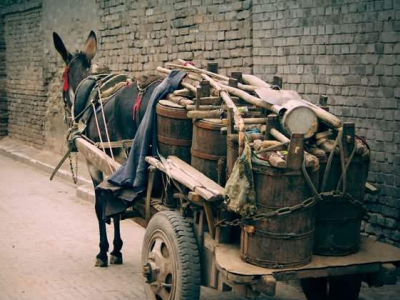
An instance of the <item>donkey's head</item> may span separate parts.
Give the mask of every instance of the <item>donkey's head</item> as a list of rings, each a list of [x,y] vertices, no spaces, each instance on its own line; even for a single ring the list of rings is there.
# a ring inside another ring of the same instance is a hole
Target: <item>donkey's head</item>
[[[96,53],[97,49],[97,39],[95,33],[91,31],[85,43],[83,51],[76,53],[70,53],[65,46],[62,40],[57,33],[53,32],[53,39],[54,45],[59,54],[60,54],[66,65],[63,76],[64,83],[63,90],[63,96],[66,107],[71,109],[74,99],[74,95],[77,88],[80,82],[90,74],[91,62],[92,59]]]

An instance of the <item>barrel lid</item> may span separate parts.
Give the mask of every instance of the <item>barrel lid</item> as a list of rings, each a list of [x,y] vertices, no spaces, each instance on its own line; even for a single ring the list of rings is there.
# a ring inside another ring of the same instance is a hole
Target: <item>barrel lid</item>
[[[185,107],[181,105],[180,105],[168,100],[159,100],[159,104],[161,104],[161,105],[170,107],[184,109]]]
[[[224,127],[224,125],[221,119],[201,119],[194,122],[195,126],[200,127],[205,129],[214,130],[220,130],[220,128]]]
[[[303,133],[305,138],[309,138],[314,135],[318,128],[318,121],[317,117],[311,108],[307,106],[302,102],[297,100],[287,101],[283,107],[286,110],[281,121],[283,127],[288,134],[297,133]]]

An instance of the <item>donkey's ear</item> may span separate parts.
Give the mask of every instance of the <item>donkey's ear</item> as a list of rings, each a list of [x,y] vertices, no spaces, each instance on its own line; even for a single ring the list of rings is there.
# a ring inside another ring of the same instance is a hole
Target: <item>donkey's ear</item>
[[[71,55],[67,49],[66,48],[62,40],[59,35],[55,32],[53,32],[53,39],[54,45],[56,49],[61,56],[65,63],[68,64],[69,61],[71,57]]]
[[[97,39],[95,34],[94,31],[91,31],[86,41],[84,48],[84,52],[89,60],[90,60],[95,56],[97,49]]]

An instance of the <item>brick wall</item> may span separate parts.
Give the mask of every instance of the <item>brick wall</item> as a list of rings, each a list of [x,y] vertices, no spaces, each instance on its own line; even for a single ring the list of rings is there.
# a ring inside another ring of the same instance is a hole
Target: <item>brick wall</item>
[[[246,72],[251,72],[252,64],[252,36],[251,1],[241,1],[235,0],[223,1],[207,0],[173,1],[158,0],[150,1],[97,1],[100,9],[99,13],[101,22],[100,35],[100,61],[115,71],[124,71],[134,74],[154,72],[156,67],[177,58],[192,59],[201,64],[212,59],[218,62],[222,73],[229,73],[235,70],[242,70]]]
[[[282,0],[278,1],[263,1],[253,0],[253,53],[254,73],[270,82],[276,73],[284,78],[284,88],[296,90],[309,100],[316,101],[321,94],[328,94],[331,111],[346,121],[355,121],[358,135],[366,137],[372,151],[369,177],[369,181],[377,185],[380,191],[376,196],[366,195],[366,202],[371,215],[370,223],[364,224],[366,232],[388,242],[400,246],[400,157],[400,80],[400,2],[395,0],[375,1]]]
[[[5,39],[7,48],[6,55],[6,74],[7,72],[6,84],[8,104],[8,115],[9,119],[8,134],[11,138],[16,138],[31,144],[43,144],[44,138],[44,129],[43,125],[45,117],[46,96],[43,85],[41,85],[43,75],[42,66],[43,65],[41,52],[42,42],[42,37],[40,29],[41,15],[40,7],[35,7],[22,11],[17,11],[4,15],[5,31]]]

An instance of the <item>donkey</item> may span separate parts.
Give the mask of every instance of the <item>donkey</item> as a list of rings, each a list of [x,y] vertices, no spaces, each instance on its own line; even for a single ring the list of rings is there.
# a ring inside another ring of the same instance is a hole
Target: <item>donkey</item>
[[[161,82],[150,76],[139,82],[135,81],[118,91],[104,106],[104,110],[106,117],[106,124],[102,121],[101,112],[97,112],[99,128],[103,131],[101,134],[103,141],[106,140],[104,126],[107,126],[109,135],[111,141],[116,141],[133,139],[139,125],[140,116],[143,116],[151,94],[154,88]],[[59,35],[53,31],[53,40],[55,48],[61,56],[66,65],[63,77],[64,81],[63,92],[63,97],[65,113],[65,121],[70,128],[74,122],[74,106],[76,101],[75,96],[80,83],[92,73],[94,65],[92,60],[96,53],[97,49],[97,39],[95,33],[91,31],[84,45],[83,51],[74,53],[68,51]],[[103,215],[104,207],[104,203],[101,199],[97,190],[95,190],[95,210],[98,221],[100,237],[100,241],[99,245],[100,251],[97,255],[95,266],[100,267],[108,267],[108,255],[109,245],[106,230],[106,223]],[[123,260],[121,251],[123,244],[120,232],[120,216],[113,216],[114,232],[113,249],[110,254],[110,264],[122,264]],[[91,140],[95,142],[100,142],[100,137],[94,114],[86,121],[85,135]],[[103,180],[103,176],[102,172],[89,162],[87,162],[88,168],[95,189]],[[112,150],[115,159],[121,163],[125,160],[126,156],[123,148],[116,148]],[[140,107],[136,108],[139,101]]]

